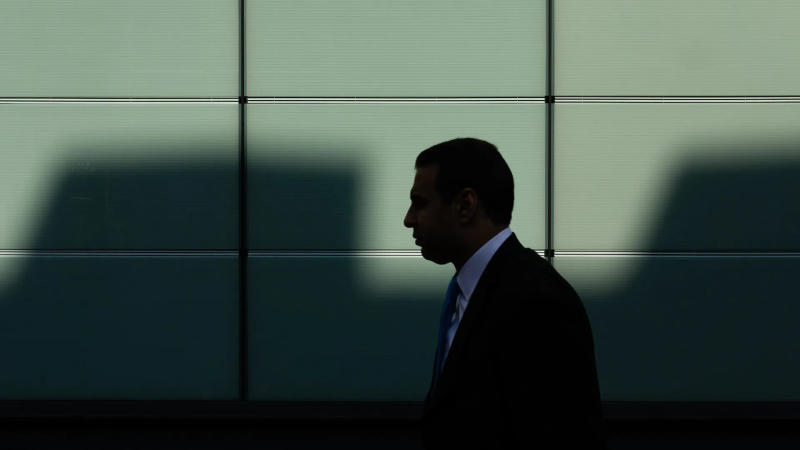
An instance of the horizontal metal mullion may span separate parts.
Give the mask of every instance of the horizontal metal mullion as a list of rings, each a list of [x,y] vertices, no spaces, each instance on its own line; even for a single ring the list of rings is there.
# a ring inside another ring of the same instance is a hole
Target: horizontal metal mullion
[[[421,252],[418,250],[299,250],[295,251],[291,250],[250,250],[248,256],[255,257],[282,258],[301,257],[299,258],[308,257],[421,257]]]
[[[800,103],[800,96],[555,96],[555,103]]]
[[[237,256],[238,252],[234,250],[201,250],[195,251],[177,250],[175,251],[165,250],[59,250],[0,250],[0,257],[14,256],[33,257],[39,257],[43,256],[54,257],[160,257],[186,257],[209,256]]]
[[[295,250],[250,250],[249,256],[266,258],[321,257],[412,257],[417,258],[422,257],[420,250]],[[544,255],[544,250],[536,250],[540,255]]]
[[[544,97],[401,97],[290,97],[248,97],[248,103],[253,104],[270,104],[274,103],[287,104],[319,104],[334,103],[338,104],[345,103],[505,103],[545,103]]]
[[[0,256],[70,256],[93,257],[126,256],[176,256],[180,257],[203,256],[238,256],[238,251],[232,250],[101,250],[0,250]],[[762,251],[744,252],[676,251],[665,252],[661,251],[554,251],[554,257],[716,257],[760,257],[777,257],[800,258],[800,252],[766,252]],[[421,252],[417,250],[250,250],[248,255],[256,257],[422,257]],[[543,255],[544,249],[535,249],[538,254]]]
[[[74,97],[70,98],[66,97],[0,97],[0,104],[37,104],[68,103],[95,104],[192,104],[238,104],[239,100],[235,97],[217,98],[88,98]]]
[[[498,103],[506,104],[523,103],[545,103],[545,97],[451,97],[447,98],[433,97],[407,97],[403,98],[381,97],[244,97],[244,102],[252,104],[318,104],[333,103],[337,104],[356,103]],[[554,103],[800,103],[800,96],[738,96],[716,97],[618,96],[555,96]],[[0,97],[0,104],[51,103],[150,104],[175,103],[180,104],[239,104],[239,99],[234,97],[218,98],[98,98],[62,97]]]
[[[795,258],[800,257],[800,252],[766,252],[762,251],[744,252],[723,252],[701,251],[669,251],[671,252],[657,251],[555,251],[554,256],[559,257],[712,257],[716,258],[723,257],[734,257],[738,258],[747,257],[784,257]]]

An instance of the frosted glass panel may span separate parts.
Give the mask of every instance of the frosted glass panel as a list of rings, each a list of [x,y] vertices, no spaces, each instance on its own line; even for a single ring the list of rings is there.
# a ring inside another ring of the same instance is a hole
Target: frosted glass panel
[[[0,256],[0,359],[4,362],[0,375],[0,395],[4,399],[235,399],[238,395],[238,282],[236,256],[218,257],[174,257],[110,256],[106,257],[14,256]]]
[[[800,36],[797,19],[800,15],[800,2],[793,0],[675,0],[668,1],[641,0],[554,0],[554,88],[557,95],[797,95],[800,91],[800,59],[795,57]]]
[[[230,97],[238,95],[239,34],[237,4],[233,1],[207,0],[3,0],[0,4],[0,96],[119,97]]]
[[[415,158],[423,150],[437,143],[459,137],[473,137],[486,140],[497,146],[511,168],[515,181],[515,204],[511,226],[524,244],[532,248],[544,248],[544,115],[545,104],[391,104],[364,103],[360,104],[249,104],[247,113],[248,155],[249,246],[255,249],[416,249],[409,229],[402,223],[410,203],[409,194],[413,183]]]
[[[555,104],[554,243],[557,250],[800,250],[800,147],[800,104]]]
[[[363,401],[423,401],[430,385],[438,330],[438,321],[447,285],[455,270],[452,265],[440,266],[419,257],[250,257],[248,273],[249,389],[252,400]]]
[[[445,1],[441,0],[415,0],[405,1],[383,0],[364,1],[356,0],[302,0],[286,1],[250,0],[246,3],[247,95],[257,96],[545,96],[545,16],[545,0],[505,0],[489,2],[478,0]]]
[[[236,248],[238,239],[238,122],[238,105],[206,104],[193,105],[177,104],[0,104],[0,249],[213,249]]]
[[[602,257],[555,256],[555,267],[576,289],[586,307],[593,330],[601,394],[605,401],[795,401],[800,400],[800,362],[797,358],[800,341],[796,326],[800,311],[797,299],[797,275],[800,271],[800,257],[638,257],[632,256]]]

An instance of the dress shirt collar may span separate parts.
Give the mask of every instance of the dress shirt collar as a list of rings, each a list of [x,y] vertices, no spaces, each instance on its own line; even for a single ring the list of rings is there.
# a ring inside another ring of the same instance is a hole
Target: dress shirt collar
[[[456,276],[457,282],[463,296],[468,301],[477,285],[482,274],[488,264],[498,249],[512,233],[508,226],[489,240],[468,259]]]

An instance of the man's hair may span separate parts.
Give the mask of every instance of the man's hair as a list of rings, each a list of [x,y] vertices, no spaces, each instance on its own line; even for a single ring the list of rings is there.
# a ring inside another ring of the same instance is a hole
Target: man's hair
[[[437,164],[439,168],[435,185],[445,204],[450,204],[461,190],[468,187],[474,189],[488,218],[496,225],[505,226],[510,225],[514,199],[514,188],[513,177],[509,167],[495,146],[488,142],[473,138],[459,138],[437,144],[421,152],[416,159],[415,168],[425,167]]]

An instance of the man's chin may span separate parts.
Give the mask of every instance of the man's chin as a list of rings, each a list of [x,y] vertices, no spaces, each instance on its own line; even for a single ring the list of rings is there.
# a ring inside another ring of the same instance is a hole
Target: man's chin
[[[432,252],[424,247],[421,247],[421,252],[424,259],[431,261],[438,264],[446,264],[450,262],[448,258],[444,257],[443,255]]]

